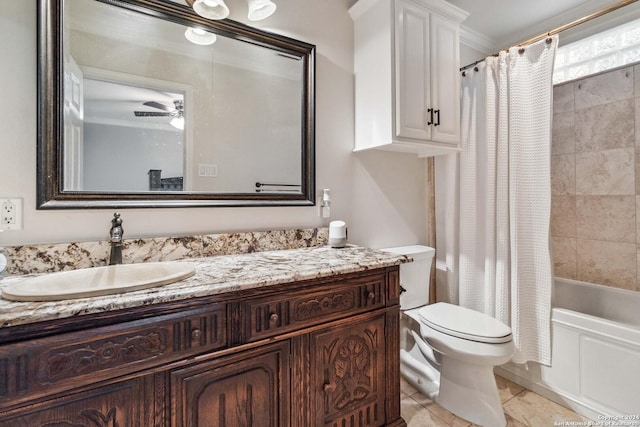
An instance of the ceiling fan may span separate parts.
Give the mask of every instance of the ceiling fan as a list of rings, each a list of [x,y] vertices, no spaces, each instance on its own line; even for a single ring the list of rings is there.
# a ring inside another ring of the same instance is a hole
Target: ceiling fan
[[[181,130],[184,129],[184,102],[181,100],[175,100],[173,101],[175,108],[173,108],[155,101],[149,101],[142,103],[145,106],[161,110],[163,111],[134,111],[135,117],[160,117],[164,116],[173,118],[170,123],[173,126]]]
[[[164,112],[146,111],[134,111],[135,116],[140,117],[146,117],[169,116],[177,117],[183,115],[184,105],[182,100],[173,100],[175,107],[173,108],[155,101],[147,101],[142,104],[149,107],[158,109]]]

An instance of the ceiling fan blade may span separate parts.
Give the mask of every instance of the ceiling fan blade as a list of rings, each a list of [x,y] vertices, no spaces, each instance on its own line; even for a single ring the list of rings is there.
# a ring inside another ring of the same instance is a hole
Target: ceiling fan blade
[[[173,113],[158,112],[138,111],[134,111],[135,116],[140,117],[148,117],[167,116],[171,116],[172,114]]]
[[[144,102],[143,105],[159,109],[165,111],[169,111],[173,110],[173,109],[163,104],[159,103],[155,101],[146,101],[148,102]]]

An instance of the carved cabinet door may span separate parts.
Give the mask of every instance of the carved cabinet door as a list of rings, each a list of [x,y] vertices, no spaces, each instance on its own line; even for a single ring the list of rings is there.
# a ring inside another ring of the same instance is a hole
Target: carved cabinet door
[[[235,355],[198,364],[171,372],[172,416],[172,425],[176,427],[242,427],[289,426],[290,401],[289,340],[277,344],[264,346],[254,350],[240,352]]]
[[[344,323],[339,326],[328,328],[312,334],[310,342],[311,352],[312,394],[311,415],[314,420],[314,426],[323,426],[330,427],[347,425],[360,427],[385,425],[385,359],[386,351],[385,334],[385,314],[354,323]]]
[[[49,400],[17,410],[4,413],[0,412],[0,426],[8,427],[143,427],[153,423],[149,408],[153,409],[153,403],[144,401],[144,393],[141,379],[137,379],[109,385],[85,392],[72,394]]]

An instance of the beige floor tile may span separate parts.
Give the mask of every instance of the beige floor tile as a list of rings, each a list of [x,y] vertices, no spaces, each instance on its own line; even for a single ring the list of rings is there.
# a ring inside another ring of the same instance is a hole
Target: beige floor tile
[[[500,376],[496,375],[496,381],[498,388],[500,399],[503,404],[509,400],[523,391],[524,387],[514,383]]]
[[[589,421],[589,420],[573,412],[502,377],[496,375],[496,379],[507,422],[507,427],[530,427],[553,426],[554,422],[567,421]],[[455,415],[423,395],[407,382],[401,378],[401,413],[409,427],[480,427]]]
[[[452,426],[459,427],[468,426],[470,422],[459,417],[450,412],[446,409],[439,405],[420,393],[416,393],[411,397],[434,415],[439,418],[445,421],[448,426]]]
[[[505,417],[507,422],[506,427],[527,427],[526,425],[516,420],[512,417],[505,413]],[[475,424],[471,424],[470,427],[482,427]]]
[[[415,394],[419,391],[416,389],[401,376],[400,386],[401,392],[402,392],[410,396]]]
[[[401,400],[401,415],[406,422],[408,427],[449,427],[453,426],[435,415],[411,397],[409,397]],[[469,422],[463,425],[468,426]]]
[[[526,390],[504,404],[505,413],[526,426],[538,427],[539,426],[553,426],[554,423],[566,421],[589,421],[588,419],[581,416],[568,409],[561,406],[541,396]]]

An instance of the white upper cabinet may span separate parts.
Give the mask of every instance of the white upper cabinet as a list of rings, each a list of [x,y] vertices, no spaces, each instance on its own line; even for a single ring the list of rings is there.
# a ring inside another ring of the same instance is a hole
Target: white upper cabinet
[[[354,20],[355,38],[355,82],[356,120],[355,151],[373,148],[416,153],[422,156],[437,155],[458,150],[460,141],[459,83],[459,24],[468,14],[443,0],[360,0],[348,11]]]

